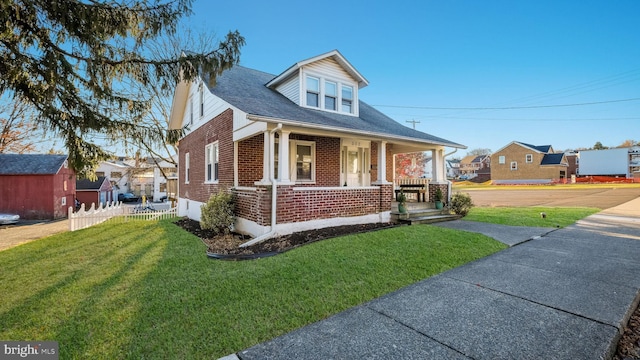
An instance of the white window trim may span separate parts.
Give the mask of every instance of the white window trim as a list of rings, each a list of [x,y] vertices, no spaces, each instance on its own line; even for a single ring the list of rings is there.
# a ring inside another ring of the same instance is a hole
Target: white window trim
[[[510,169],[513,171],[518,170],[517,163],[516,161],[511,161],[510,165]]]
[[[217,184],[219,181],[219,141],[214,142],[206,145],[205,148],[205,167],[204,171],[205,177],[205,184]],[[212,160],[211,166],[212,166],[211,177],[210,179],[207,167],[207,159],[208,157]],[[216,178],[215,165],[218,164],[218,173]],[[212,153],[215,148],[215,154]]]
[[[499,164],[506,164],[506,157],[502,155],[503,156],[499,156]]]
[[[525,157],[525,162],[528,163],[533,163],[533,155],[531,154],[526,154]]]
[[[358,116],[359,112],[358,103],[358,89],[357,84],[343,81],[316,73],[310,72],[303,72],[301,77],[302,81],[301,92],[301,106],[308,108],[347,115]],[[307,77],[315,78],[319,80],[318,107],[307,105]],[[325,100],[326,96],[325,91],[325,83],[326,81],[336,84],[336,110],[330,110],[325,107]],[[351,112],[346,112],[342,111],[342,86],[347,86],[352,89]]]
[[[189,184],[190,178],[189,173],[190,175],[190,153],[188,152],[186,153],[185,154],[185,179],[184,183],[187,184]]]
[[[200,117],[201,119],[204,115],[204,86],[202,82],[200,82],[199,87],[199,111]]]
[[[193,97],[190,97],[189,100],[189,125],[193,125],[194,119],[194,110]]]
[[[289,142],[290,146],[290,167],[291,169],[290,174],[291,180],[297,183],[304,184],[316,184],[316,143],[312,141],[292,140]],[[300,180],[297,179],[297,145],[304,145],[311,146],[311,180],[304,179]]]

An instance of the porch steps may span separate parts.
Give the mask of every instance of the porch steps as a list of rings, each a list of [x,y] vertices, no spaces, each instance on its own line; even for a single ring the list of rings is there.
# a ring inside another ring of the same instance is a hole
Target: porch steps
[[[422,208],[414,208],[408,207],[408,214],[401,214],[395,209],[391,212],[392,220],[398,223],[411,225],[416,224],[427,224],[446,221],[456,220],[461,218],[461,216],[449,213],[448,209]]]

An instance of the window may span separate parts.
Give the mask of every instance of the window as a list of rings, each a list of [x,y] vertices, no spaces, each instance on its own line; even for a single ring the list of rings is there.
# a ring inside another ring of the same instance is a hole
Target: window
[[[337,84],[333,82],[326,81],[325,84],[325,109],[336,111],[337,109]]]
[[[200,113],[200,117],[203,117],[204,115],[204,87],[202,83],[201,83],[199,87],[199,94],[200,104],[199,109]]]
[[[351,113],[353,112],[352,108],[353,94],[353,88],[350,86],[342,86],[342,111],[344,112]]]
[[[313,77],[307,76],[306,81],[307,96],[306,101],[307,106],[314,107],[319,107],[319,95],[320,91],[319,84],[319,79]]]
[[[290,144],[292,159],[295,163],[295,182],[311,182],[315,181],[315,143],[308,141],[292,141]]]
[[[166,192],[166,183],[160,183],[159,186],[159,191],[162,192]]]
[[[109,176],[113,179],[114,178],[122,178],[122,176],[121,172],[117,172],[113,171],[115,172],[111,172],[111,176]]]
[[[510,165],[511,170],[517,170],[517,163],[516,161],[512,161]]]
[[[185,155],[185,179],[184,183],[187,184],[189,183],[190,173],[190,155],[191,154],[187,153]]]
[[[219,158],[218,157],[218,142],[210,144],[205,147],[205,182],[214,182],[218,181]]]
[[[66,205],[66,197],[62,197],[61,200],[61,205],[64,206]]]
[[[189,100],[189,108],[190,106],[189,113],[189,125],[192,125],[193,123],[194,117],[194,113],[193,100],[191,97]]]
[[[105,176],[105,172],[95,172],[96,177],[101,177]]]
[[[533,161],[533,155],[531,154],[526,154],[526,163],[532,163]]]
[[[504,164],[506,163],[505,156],[499,156],[499,164]]]

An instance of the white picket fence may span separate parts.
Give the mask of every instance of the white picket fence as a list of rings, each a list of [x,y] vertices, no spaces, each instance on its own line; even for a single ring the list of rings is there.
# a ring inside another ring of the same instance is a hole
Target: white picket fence
[[[177,216],[177,208],[172,208],[164,210],[156,210],[145,208],[125,206],[120,202],[113,202],[105,205],[101,204],[96,208],[94,203],[89,209],[85,211],[85,204],[82,204],[79,210],[74,212],[73,208],[69,207],[68,213],[69,225],[69,231],[84,229],[111,219],[122,222],[130,221],[130,219],[145,220],[155,220],[171,218]]]

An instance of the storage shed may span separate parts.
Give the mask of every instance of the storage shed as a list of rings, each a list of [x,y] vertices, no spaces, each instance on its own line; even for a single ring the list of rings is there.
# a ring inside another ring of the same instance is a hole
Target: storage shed
[[[0,212],[7,212],[19,214],[22,219],[58,219],[67,217],[68,207],[74,204],[76,180],[75,172],[68,167],[68,155],[32,154],[0,154]]]
[[[100,204],[106,204],[114,201],[112,194],[112,186],[109,180],[104,176],[100,176],[94,181],[87,179],[76,180],[76,198],[81,204],[85,203],[85,209],[89,209],[93,203],[96,207]]]

